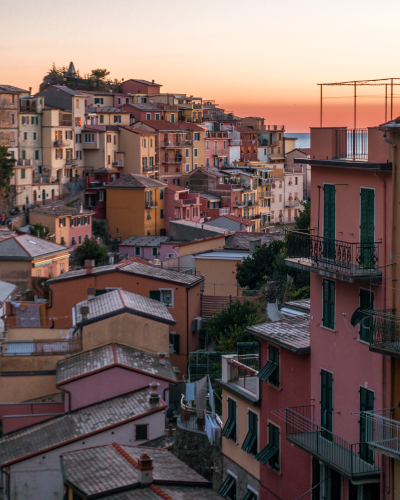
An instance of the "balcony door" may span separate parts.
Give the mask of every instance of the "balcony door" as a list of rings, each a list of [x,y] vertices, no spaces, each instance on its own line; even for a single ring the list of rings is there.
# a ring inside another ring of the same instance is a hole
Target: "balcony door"
[[[360,257],[360,266],[365,268],[370,269],[375,267],[374,257],[375,257],[374,245],[375,235],[375,190],[371,189],[361,188],[360,199],[361,197],[360,214],[360,241],[361,245],[359,259]]]
[[[336,186],[332,184],[324,184],[323,190],[324,194],[323,221],[323,232],[324,242],[323,246],[324,256],[329,259],[335,259],[335,242],[336,232],[335,228],[336,222]]]
[[[359,439],[360,443],[360,458],[373,465],[373,450],[370,450],[366,442],[367,440],[367,425],[371,426],[369,434],[368,439],[372,438],[371,434],[373,431],[373,423],[367,420],[367,419],[363,413],[361,413],[359,422],[360,426],[360,435]],[[374,392],[363,387],[360,387],[360,412],[370,411],[374,411]]]
[[[321,427],[329,432],[322,431],[321,436],[328,440],[332,441],[333,419],[333,374],[330,372],[321,369]]]

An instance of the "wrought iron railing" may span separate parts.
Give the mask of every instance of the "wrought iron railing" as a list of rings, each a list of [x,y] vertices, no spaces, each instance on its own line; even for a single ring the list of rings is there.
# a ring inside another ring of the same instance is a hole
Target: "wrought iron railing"
[[[394,408],[390,408],[385,410],[379,410],[366,412],[362,412],[360,416],[366,419],[366,441],[371,447],[383,454],[400,459],[400,422],[396,420],[393,420]]]
[[[351,273],[370,273],[376,269],[376,265],[379,259],[379,242],[352,243],[294,231],[286,231],[287,243],[287,254],[288,258],[294,258],[298,259],[306,264],[340,272]]]
[[[174,155],[176,156],[170,155],[160,156],[160,163],[167,164],[172,164],[183,163],[185,160],[183,156],[181,155]]]
[[[286,439],[290,441],[309,453],[317,457],[332,466],[337,470],[351,479],[359,478],[374,475],[378,476],[380,472],[380,458],[378,454],[371,453],[365,443],[350,443],[314,422],[314,406],[307,406],[295,407],[274,411],[276,413],[286,421]]]
[[[346,129],[344,128],[336,130],[336,156],[332,159],[338,159],[343,158],[355,160],[368,160],[368,129]]]
[[[363,318],[363,324],[367,324],[370,330],[369,335],[371,344],[395,351],[400,351],[400,317],[392,314],[394,310],[362,310]]]
[[[6,341],[2,343],[1,355],[5,356],[29,356],[52,355],[58,355],[75,353],[82,350],[82,337],[75,337],[77,338],[62,340],[44,340],[22,341]]]

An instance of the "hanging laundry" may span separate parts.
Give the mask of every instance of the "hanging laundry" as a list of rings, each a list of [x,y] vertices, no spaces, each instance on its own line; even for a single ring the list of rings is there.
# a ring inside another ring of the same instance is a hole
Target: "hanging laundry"
[[[211,383],[211,380],[209,376],[208,375],[209,393],[209,402],[211,409],[211,411],[214,415],[215,413],[215,404],[214,395]]]
[[[186,386],[186,393],[185,397],[186,401],[194,401],[195,397],[195,382],[191,382],[193,383],[187,383]]]
[[[208,377],[206,376],[196,382],[195,395],[195,401],[196,405],[197,415],[201,417],[205,415],[206,405],[207,387]]]

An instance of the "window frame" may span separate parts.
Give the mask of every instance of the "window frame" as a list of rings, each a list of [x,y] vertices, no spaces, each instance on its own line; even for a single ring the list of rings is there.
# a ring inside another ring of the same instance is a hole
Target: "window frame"
[[[248,408],[247,415],[248,415],[247,422],[247,434],[242,446],[242,450],[246,451],[249,454],[254,456],[258,454],[259,427],[259,417],[258,413]],[[254,420],[251,422],[252,418]]]
[[[279,377],[280,365],[279,360],[280,356],[280,352],[279,348],[273,345],[269,344],[268,347],[268,361],[259,372],[257,376],[261,381],[270,383],[273,387],[280,388],[280,375]]]
[[[222,436],[233,441],[233,442],[237,443],[237,401],[234,399],[228,396],[227,401],[227,419],[224,425]],[[234,411],[232,410],[234,405]],[[234,412],[234,416],[232,415]]]
[[[141,440],[148,440],[148,430],[149,424],[136,424],[135,427],[135,441]],[[138,428],[139,428],[143,431],[145,428],[145,433],[146,437],[138,437]]]
[[[335,328],[336,303],[336,284],[335,280],[323,278],[322,283],[322,326],[327,329],[334,330]],[[326,318],[324,313],[325,309],[325,303],[328,309],[333,305],[333,312],[328,310],[328,318]],[[329,283],[328,288],[328,298],[329,299],[325,300],[325,283]],[[332,292],[332,283],[333,285],[333,301],[331,296]]]

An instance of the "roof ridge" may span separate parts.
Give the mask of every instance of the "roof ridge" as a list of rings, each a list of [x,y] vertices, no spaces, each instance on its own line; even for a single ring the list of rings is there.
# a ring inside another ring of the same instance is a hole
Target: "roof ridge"
[[[123,449],[118,443],[114,442],[113,441],[112,445],[117,452],[131,465],[136,469],[139,469],[138,462],[135,460],[125,451]]]
[[[128,307],[125,301],[125,299],[123,295],[122,290],[121,288],[118,288],[119,295],[121,299],[122,303],[125,308]]]
[[[151,491],[152,490],[161,497],[165,500],[174,500],[173,498],[166,493],[160,488],[159,487],[154,485],[155,484],[151,484],[150,487]]]

